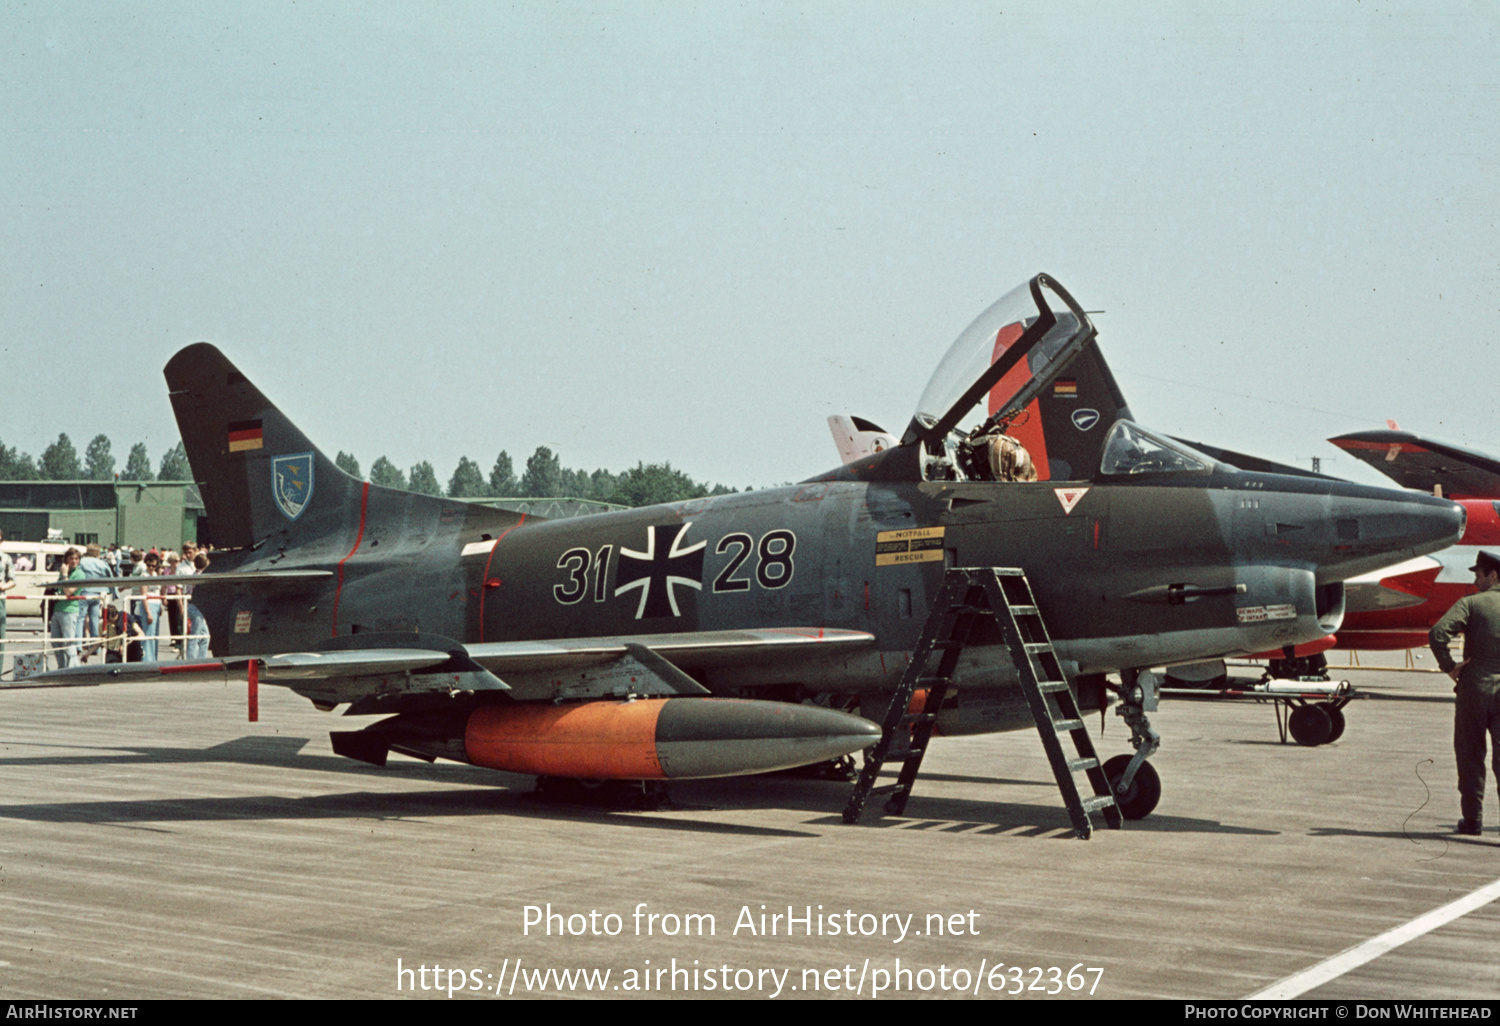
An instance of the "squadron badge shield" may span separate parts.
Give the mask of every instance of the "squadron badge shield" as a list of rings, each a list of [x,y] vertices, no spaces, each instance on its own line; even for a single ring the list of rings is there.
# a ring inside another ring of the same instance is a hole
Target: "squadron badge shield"
[[[272,484],[275,503],[288,519],[295,520],[307,506],[313,491],[313,475],[314,465],[313,454],[309,453],[278,457],[272,461]]]

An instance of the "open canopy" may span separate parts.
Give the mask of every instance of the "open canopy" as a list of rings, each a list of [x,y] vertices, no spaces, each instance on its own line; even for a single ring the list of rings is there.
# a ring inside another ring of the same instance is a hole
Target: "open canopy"
[[[1035,398],[1068,364],[1096,334],[1094,326],[1072,297],[1057,283],[1043,274],[1007,293],[978,316],[958,337],[937,367],[918,401],[916,413],[903,441],[939,442],[955,430],[968,436],[1001,422]]]

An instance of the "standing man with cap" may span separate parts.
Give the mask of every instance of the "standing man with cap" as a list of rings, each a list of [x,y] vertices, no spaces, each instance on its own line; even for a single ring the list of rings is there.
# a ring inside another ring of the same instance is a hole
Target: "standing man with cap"
[[[1481,833],[1485,777],[1486,731],[1492,740],[1496,776],[1500,779],[1500,557],[1481,550],[1472,568],[1479,593],[1459,599],[1429,632],[1429,643],[1441,669],[1455,680],[1456,701],[1454,743],[1462,818],[1455,828],[1458,834],[1477,836]],[[1455,663],[1449,651],[1449,642],[1460,633],[1464,635],[1464,661]]]

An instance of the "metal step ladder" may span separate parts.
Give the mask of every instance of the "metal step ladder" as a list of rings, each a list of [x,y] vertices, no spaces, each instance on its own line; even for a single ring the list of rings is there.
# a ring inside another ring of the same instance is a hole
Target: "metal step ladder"
[[[1074,695],[1063,673],[1024,572],[1013,568],[948,568],[909,664],[886,712],[881,739],[867,758],[842,817],[846,823],[858,823],[869,797],[884,796],[886,813],[899,816],[905,808],[959,658],[976,630],[987,620],[993,619],[1007,645],[1077,836],[1087,839],[1093,831],[1091,812],[1100,811],[1109,827],[1117,830],[1123,821],[1101,764],[1088,735]],[[886,761],[903,760],[897,783],[876,788],[873,783]],[[1084,799],[1077,784],[1077,773],[1086,774],[1093,793]],[[1077,757],[1066,756],[1059,734],[1070,735]],[[939,654],[937,670],[929,675],[926,667],[934,652]]]

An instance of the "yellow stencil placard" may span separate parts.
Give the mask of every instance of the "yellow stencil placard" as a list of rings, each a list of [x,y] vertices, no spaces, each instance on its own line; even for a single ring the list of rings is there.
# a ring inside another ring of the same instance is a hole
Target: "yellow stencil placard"
[[[935,527],[879,532],[876,537],[876,566],[885,566],[934,561],[941,561],[943,557],[943,543],[945,528]]]

